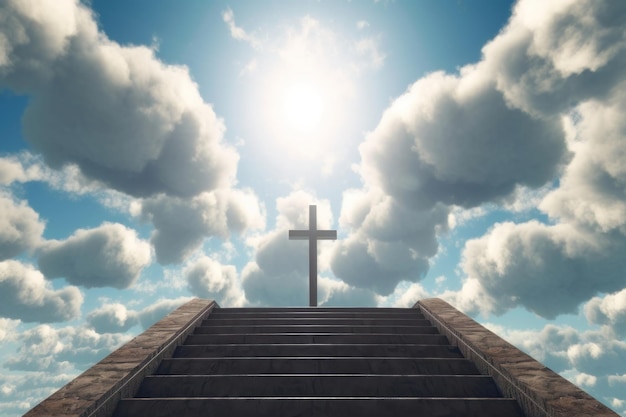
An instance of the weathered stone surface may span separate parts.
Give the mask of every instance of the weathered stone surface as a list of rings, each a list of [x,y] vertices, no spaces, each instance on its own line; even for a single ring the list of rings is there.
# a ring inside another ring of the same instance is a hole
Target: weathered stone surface
[[[420,300],[416,305],[441,333],[447,336],[453,345],[458,346],[464,357],[474,362],[481,372],[492,376],[505,396],[514,397],[528,417],[618,417],[618,415],[589,395],[565,379],[482,326],[441,299]]]
[[[89,369],[28,412],[24,417],[86,417],[110,416],[115,408],[120,398],[134,395],[144,376],[153,372],[158,366],[162,358],[170,356],[174,350],[208,315],[216,305],[215,301],[194,299],[179,308]]]

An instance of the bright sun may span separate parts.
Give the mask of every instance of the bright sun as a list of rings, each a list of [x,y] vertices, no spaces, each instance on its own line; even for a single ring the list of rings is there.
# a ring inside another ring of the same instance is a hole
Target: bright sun
[[[318,89],[312,84],[300,83],[293,85],[286,89],[283,100],[283,110],[285,118],[291,127],[299,131],[304,132],[314,129],[321,121],[324,110],[324,105],[322,97]]]

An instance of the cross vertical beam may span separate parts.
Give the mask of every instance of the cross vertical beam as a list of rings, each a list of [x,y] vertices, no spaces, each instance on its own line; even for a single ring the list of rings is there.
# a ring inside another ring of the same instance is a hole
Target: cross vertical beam
[[[336,230],[318,230],[317,226],[316,205],[309,205],[309,230],[289,230],[289,240],[309,240],[309,303],[310,307],[317,307],[317,240],[337,240],[337,234]]]

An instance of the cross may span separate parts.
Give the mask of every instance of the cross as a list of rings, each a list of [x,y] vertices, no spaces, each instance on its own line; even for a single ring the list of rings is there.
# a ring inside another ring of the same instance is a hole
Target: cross
[[[309,283],[310,307],[317,307],[317,240],[337,240],[337,234],[336,230],[317,230],[316,205],[309,205],[309,230],[289,230],[289,240],[309,240]]]

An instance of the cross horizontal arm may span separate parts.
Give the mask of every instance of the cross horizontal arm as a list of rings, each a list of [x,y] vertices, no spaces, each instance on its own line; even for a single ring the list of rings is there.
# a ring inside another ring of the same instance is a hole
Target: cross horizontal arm
[[[289,239],[294,240],[308,240],[311,233],[307,230],[289,230]]]
[[[333,230],[317,230],[315,235],[317,239],[324,240],[336,240],[337,238],[337,231]]]
[[[319,240],[337,240],[337,232],[333,230],[317,230],[313,231],[305,230],[289,230],[289,240],[308,240],[311,236]]]

